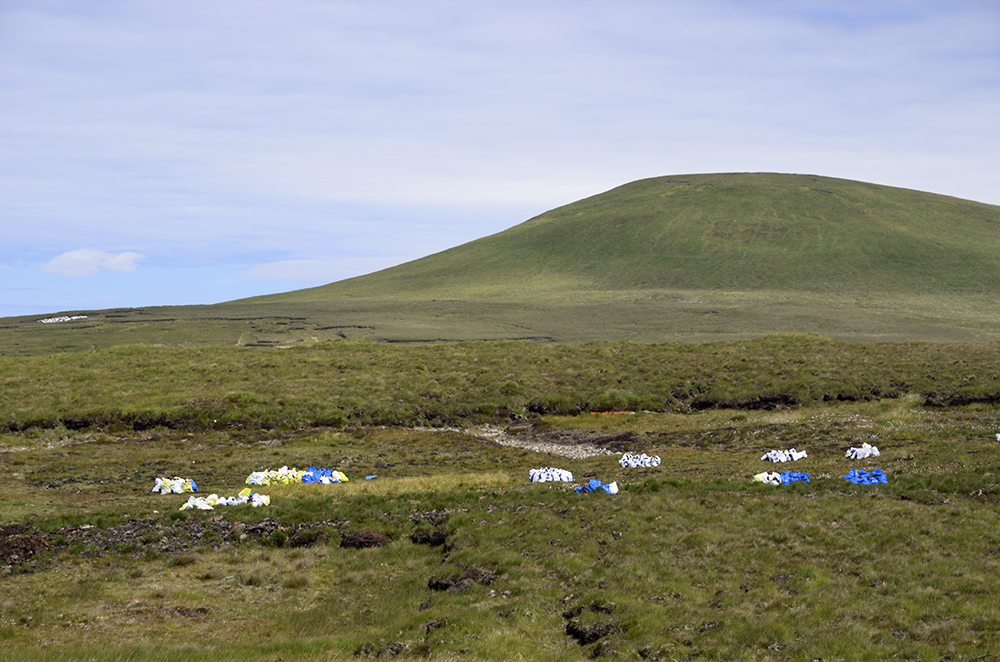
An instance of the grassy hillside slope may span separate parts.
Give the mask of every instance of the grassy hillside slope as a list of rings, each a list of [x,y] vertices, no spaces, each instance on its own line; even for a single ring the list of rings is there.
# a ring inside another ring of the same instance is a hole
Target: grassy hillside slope
[[[525,339],[571,343],[601,340],[630,340],[642,342],[736,340],[783,332],[815,333],[847,341],[1000,341],[1000,207],[921,192],[818,176],[769,174],[720,174],[661,177],[634,182],[546,213],[500,233],[376,273],[319,287],[213,305],[70,312],[87,318],[44,326],[34,317],[0,319],[0,356],[21,356],[101,348],[121,344],[299,346],[340,338],[401,342]]]
[[[805,292],[953,293],[997,291],[1000,285],[1000,207],[921,192],[817,176],[770,174],[720,174],[661,177],[634,182],[546,213],[503,232],[378,273],[320,287],[255,299],[261,301],[322,301],[348,296],[509,296],[520,291],[587,290],[755,290]]]

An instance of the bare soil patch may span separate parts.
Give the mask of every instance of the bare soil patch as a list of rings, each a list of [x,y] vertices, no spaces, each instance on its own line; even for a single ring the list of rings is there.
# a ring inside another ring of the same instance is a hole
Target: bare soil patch
[[[481,439],[503,446],[509,446],[576,459],[582,459],[603,455],[611,455],[642,450],[638,435],[631,431],[609,434],[599,434],[589,431],[567,430],[540,430],[529,421],[519,421],[504,429],[489,427],[485,427],[475,430],[474,434]]]

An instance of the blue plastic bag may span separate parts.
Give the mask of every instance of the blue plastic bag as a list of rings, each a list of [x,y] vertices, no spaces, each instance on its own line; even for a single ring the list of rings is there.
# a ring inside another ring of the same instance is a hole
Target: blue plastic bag
[[[855,469],[851,469],[847,475],[843,476],[844,479],[855,484],[887,484],[887,477],[882,469],[876,469],[871,472]]]
[[[600,489],[610,494],[618,494],[618,487],[616,481],[608,484],[602,484],[600,480],[595,479],[591,479],[588,484],[575,488],[575,492],[580,492],[584,491],[589,492],[593,492]]]
[[[801,481],[811,484],[808,473],[787,471],[789,472],[782,472],[780,476],[781,481],[785,486],[793,482]]]

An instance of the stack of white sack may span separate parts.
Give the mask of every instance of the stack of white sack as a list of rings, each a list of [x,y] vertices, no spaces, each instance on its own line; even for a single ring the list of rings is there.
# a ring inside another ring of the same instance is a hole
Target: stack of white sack
[[[844,456],[856,460],[859,459],[865,459],[871,457],[878,457],[880,454],[878,448],[865,442],[861,447],[850,447]]]
[[[348,477],[342,472],[328,468],[318,469],[314,466],[310,466],[301,477],[302,484],[311,484],[315,483],[324,484],[330,484],[344,482],[348,482]]]
[[[253,485],[288,484],[301,482],[303,476],[307,472],[293,468],[289,469],[287,466],[283,466],[279,469],[275,470],[267,470],[252,472],[246,479],[246,484]]]
[[[529,470],[529,477],[531,482],[572,482],[574,479],[571,472],[556,468],[544,467],[539,469],[533,469]]]
[[[154,486],[152,490],[153,493],[170,494],[172,493],[177,494],[198,491],[198,488],[194,480],[176,477],[174,478],[156,478]]]
[[[180,507],[181,511],[190,509],[209,510],[213,510],[215,506],[232,506],[246,504],[250,504],[254,507],[265,506],[270,504],[270,496],[253,493],[249,488],[245,488],[237,496],[221,497],[216,494],[211,494],[206,497],[197,497],[192,495],[185,504]]]
[[[776,472],[769,473],[765,471],[758,474],[753,477],[754,482],[755,481],[773,485],[781,485],[782,483],[780,474]]]
[[[623,468],[654,467],[661,465],[661,460],[659,456],[649,456],[644,453],[640,455],[633,455],[625,452],[619,462]]]
[[[246,478],[246,484],[253,485],[288,484],[328,484],[344,482],[348,482],[348,477],[342,472],[330,469],[317,469],[314,465],[305,470],[283,466],[278,470],[269,469],[253,472]]]
[[[772,450],[764,454],[761,458],[761,460],[769,460],[776,463],[779,462],[795,461],[807,457],[806,451],[798,451],[794,448],[785,451],[777,450]]]

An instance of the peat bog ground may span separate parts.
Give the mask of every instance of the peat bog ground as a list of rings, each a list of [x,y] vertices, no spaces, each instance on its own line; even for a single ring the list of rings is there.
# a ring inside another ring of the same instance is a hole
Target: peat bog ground
[[[999,562],[1000,409],[989,403],[931,407],[921,396],[738,410],[525,417],[494,427],[419,428],[392,426],[124,430],[35,426],[0,434],[0,645],[11,660],[327,660],[413,658],[438,660],[715,659],[776,660],[992,659],[1000,653],[1000,612],[993,594]],[[156,477],[193,477],[203,493],[236,494],[251,472],[285,465],[343,470],[350,481],[331,485],[272,485],[253,488],[271,497],[271,506],[180,511],[189,494],[152,494]],[[811,481],[773,487],[751,480],[764,470],[808,472]],[[573,471],[574,483],[529,483],[528,471],[545,465]],[[841,478],[851,469],[884,469],[888,483],[857,486]],[[659,455],[658,467],[624,469],[616,461],[624,451]],[[760,459],[766,451],[794,447],[809,454],[800,461],[775,466]],[[591,478],[619,484],[619,494],[575,492]],[[844,453],[867,442],[879,446],[880,457],[851,461]]]

